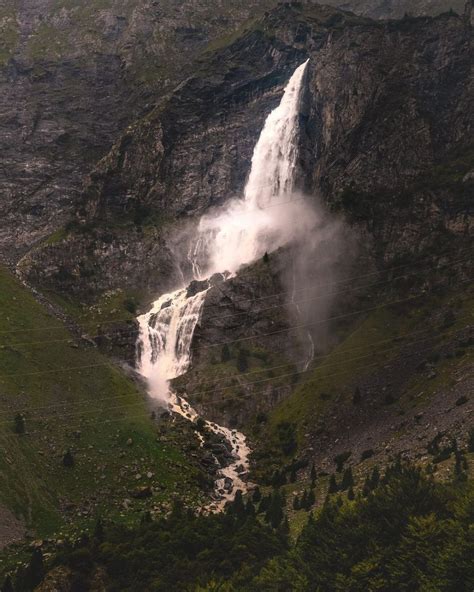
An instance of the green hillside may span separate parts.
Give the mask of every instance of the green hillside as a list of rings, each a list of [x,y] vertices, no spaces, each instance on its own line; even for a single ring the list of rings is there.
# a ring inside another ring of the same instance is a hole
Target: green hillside
[[[0,504],[24,523],[34,537],[54,534],[66,524],[73,528],[96,519],[96,515],[104,513],[132,521],[140,517],[143,509],[159,507],[178,489],[183,497],[194,498],[197,494],[194,477],[197,473],[182,448],[195,445],[185,431],[174,429],[171,435],[164,435],[166,424],[151,420],[151,410],[143,390],[92,346],[71,333],[44,309],[23,286],[8,271],[0,269],[0,436],[1,440],[0,475],[3,485],[0,491]],[[72,467],[64,467],[63,456],[69,449],[75,462]],[[149,487],[153,495],[137,500],[138,490]],[[24,420],[16,419],[25,431],[19,434],[15,432],[15,418],[20,413]]]

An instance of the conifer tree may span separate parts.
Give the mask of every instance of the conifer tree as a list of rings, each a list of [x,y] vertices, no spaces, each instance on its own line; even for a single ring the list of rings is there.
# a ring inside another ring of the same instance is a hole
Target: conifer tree
[[[284,472],[280,472],[279,470],[275,470],[275,471],[272,477],[271,484],[273,488],[277,488],[281,486],[286,484],[286,477]]]
[[[231,358],[231,355],[230,350],[228,344],[224,344],[221,351],[221,362],[224,363],[228,362]]]
[[[73,455],[69,449],[63,456],[62,463],[63,461],[63,466],[67,468],[71,468],[73,467],[75,463]]]
[[[354,485],[354,481],[352,471],[352,470],[349,466],[344,472],[342,481],[341,486],[341,490],[345,491],[346,490]]]
[[[269,507],[270,503],[270,496],[263,496],[260,502],[258,509],[258,513],[262,513],[267,511]]]
[[[353,501],[355,499],[355,495],[352,485],[349,489],[347,494],[348,500]]]
[[[105,535],[104,530],[103,523],[100,517],[99,517],[96,522],[94,529],[93,537],[97,542],[102,543],[104,540]]]
[[[259,487],[257,486],[254,491],[252,496],[252,500],[254,504],[259,503],[262,498],[262,495]]]
[[[14,422],[14,431],[15,433],[20,435],[25,433],[25,419],[23,415],[19,413],[15,415]]]
[[[380,474],[379,470],[377,466],[376,465],[373,469],[370,479],[370,489],[373,490],[377,487],[380,481]]]
[[[266,513],[265,520],[273,527],[271,528],[277,529],[284,517],[283,506],[283,499],[279,491],[277,490],[273,492],[271,497],[270,502],[268,509]]]
[[[254,517],[256,513],[255,507],[251,500],[252,499],[248,499],[245,507],[245,511],[247,516]]]
[[[230,511],[236,518],[241,519],[245,518],[246,514],[246,508],[243,499],[242,491],[237,489],[233,503],[231,505]]]
[[[306,490],[304,490],[301,500],[300,505],[301,509],[302,509],[306,510],[307,508],[308,499]]]
[[[242,373],[247,371],[249,367],[247,351],[243,349],[240,349],[239,352],[237,362],[237,366],[238,370]]]
[[[40,548],[35,548],[32,553],[30,560],[25,569],[17,571],[16,586],[19,590],[34,590],[42,582],[44,575],[44,569],[43,554]]]
[[[371,490],[370,477],[368,474],[366,477],[362,491],[362,495],[366,498],[369,494]]]
[[[471,428],[470,432],[469,433],[468,448],[468,452],[474,452],[474,428]]]
[[[315,494],[313,489],[310,489],[308,494],[307,501],[307,509],[309,509],[314,506],[316,500],[315,499]]]
[[[311,487],[313,488],[315,487],[316,479],[317,476],[315,466],[313,462],[311,469],[310,475],[311,481]]]
[[[1,592],[14,592],[13,584],[11,576],[8,573],[1,588]]]
[[[353,397],[353,404],[356,405],[360,404],[361,400],[361,395],[360,388],[357,386],[354,392]]]
[[[144,526],[151,523],[153,521],[152,518],[150,511],[144,511],[140,519],[140,525],[143,526]]]
[[[328,492],[330,494],[336,493],[339,489],[336,479],[334,474],[332,474],[330,478]]]
[[[289,522],[287,517],[285,516],[281,525],[279,529],[280,534],[282,535],[284,539],[287,539],[290,533],[290,527]]]
[[[300,510],[301,506],[299,497],[297,494],[294,498],[293,503],[293,509],[296,511]]]

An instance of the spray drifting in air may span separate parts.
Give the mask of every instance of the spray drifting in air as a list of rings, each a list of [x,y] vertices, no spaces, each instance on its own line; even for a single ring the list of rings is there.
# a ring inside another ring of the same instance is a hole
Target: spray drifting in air
[[[217,272],[227,271],[234,273],[238,268],[259,258],[267,251],[272,251],[290,242],[302,222],[306,224],[307,218],[300,218],[302,202],[292,202],[291,198],[295,188],[295,172],[298,154],[299,118],[303,82],[308,62],[305,62],[295,71],[286,88],[279,106],[268,116],[253,154],[251,170],[242,199],[230,201],[221,212],[204,215],[199,224],[197,240],[190,258],[193,269],[197,267],[207,276]]]
[[[299,117],[303,81],[308,61],[295,70],[286,88],[280,104],[268,117],[254,151],[251,170],[243,199],[231,202],[225,209],[216,215],[206,215],[202,219],[188,255],[191,262],[195,280],[218,272],[234,272],[242,265],[251,262],[268,251],[272,251],[286,244],[302,232],[302,227],[313,223],[301,200],[291,202],[295,181],[295,170],[298,153]],[[140,330],[139,346],[140,362],[140,373],[148,379],[152,397],[166,401],[170,399],[169,381],[185,373],[190,365],[192,338],[201,313],[205,298],[205,291],[189,297],[184,287],[176,292],[164,295],[154,303],[152,310],[139,318]]]

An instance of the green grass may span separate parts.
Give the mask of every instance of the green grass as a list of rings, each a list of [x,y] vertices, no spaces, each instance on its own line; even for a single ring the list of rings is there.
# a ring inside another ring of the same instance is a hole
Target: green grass
[[[364,377],[381,370],[386,363],[397,357],[406,343],[420,342],[426,336],[427,323],[432,324],[431,316],[436,310],[453,308],[456,312],[457,319],[437,332],[433,328],[430,337],[435,339],[435,348],[449,342],[453,334],[473,319],[473,299],[470,290],[454,294],[433,294],[424,300],[381,308],[360,319],[350,328],[345,328],[346,335],[341,338],[340,344],[321,360],[316,359],[313,369],[302,377],[288,398],[284,400],[271,412],[267,426],[257,438],[260,443],[257,448],[256,458],[271,466],[281,455],[278,438],[278,426],[283,422],[289,422],[294,425],[299,447],[303,447],[306,431],[314,430],[319,422],[324,422],[338,406],[351,405],[355,387]],[[424,373],[416,373],[408,380],[402,398],[392,404],[402,413],[406,407],[417,405],[422,400],[413,396],[423,391],[423,401],[427,401],[440,387],[454,384],[453,372],[472,364],[473,351],[469,347],[462,356],[442,360],[436,369],[437,375],[434,380],[428,382]]]
[[[188,439],[178,431],[165,442],[158,440],[156,424],[150,420],[150,411],[143,392],[120,370],[114,366],[94,348],[80,343],[58,321],[47,313],[9,272],[0,268],[0,441],[3,453],[0,457],[0,503],[9,508],[29,526],[42,536],[56,532],[60,524],[68,524],[71,528],[79,522],[90,520],[97,511],[118,516],[123,515],[122,502],[136,486],[144,483],[156,486],[156,494],[151,501],[133,500],[133,515],[127,514],[123,519],[137,519],[141,510],[147,505],[160,503],[180,491],[185,495],[196,496],[198,491],[193,484],[194,472],[183,451]],[[25,415],[26,433],[21,436],[13,432],[13,419],[18,412]],[[69,449],[74,453],[75,466],[69,470],[62,465],[63,453]],[[77,509],[69,517],[59,510],[65,503]],[[78,517],[77,508],[85,506],[89,511]],[[152,480],[144,478],[147,472],[153,472]],[[143,475],[139,481],[134,480],[137,473]]]
[[[116,323],[124,323],[134,320],[138,314],[130,305],[138,306],[142,300],[143,295],[138,292],[131,292],[118,289],[102,294],[94,304],[82,304],[75,300],[64,295],[60,295],[55,292],[47,292],[48,298],[66,312],[77,324],[83,328],[86,333],[93,336],[100,325],[104,330]]]
[[[68,40],[66,34],[51,24],[42,22],[32,36],[28,41],[26,52],[29,58],[33,60],[44,60],[53,58],[60,59],[65,53],[68,48]]]
[[[0,9],[0,65],[6,65],[15,52],[19,38],[19,34],[18,25],[15,14],[15,6],[11,0],[7,0]]]
[[[48,246],[57,244],[63,240],[67,237],[67,232],[65,228],[61,228],[57,230],[54,233],[47,237],[43,243],[44,246]]]
[[[294,422],[298,426],[300,439],[306,426],[314,423],[336,402],[342,403],[341,395],[345,401],[350,399],[352,392],[347,392],[347,382],[355,382],[367,371],[367,366],[381,365],[388,359],[395,356],[398,350],[397,344],[389,341],[402,333],[407,325],[406,320],[388,309],[384,308],[370,314],[367,318],[358,323],[350,334],[308,374],[301,378],[301,384],[296,387],[290,398],[281,403],[271,415],[271,423],[274,427],[282,420]]]

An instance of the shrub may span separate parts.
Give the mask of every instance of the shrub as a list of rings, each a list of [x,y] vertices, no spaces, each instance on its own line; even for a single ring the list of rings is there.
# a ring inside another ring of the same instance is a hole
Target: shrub
[[[138,309],[138,305],[134,298],[130,297],[128,298],[127,298],[123,301],[123,305],[124,309],[128,311],[130,313],[135,315],[136,314]]]
[[[367,460],[368,459],[374,456],[375,453],[374,453],[373,449],[365,449],[361,454],[361,461]]]
[[[25,432],[25,419],[23,415],[19,413],[15,416],[14,421],[14,432],[17,434],[24,434]]]
[[[74,466],[75,462],[73,455],[69,449],[63,456],[62,462],[64,467],[68,468],[72,468]]]
[[[346,451],[334,457],[334,462],[336,465],[336,469],[338,473],[342,472],[344,464],[348,460],[351,455],[351,451]]]

